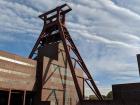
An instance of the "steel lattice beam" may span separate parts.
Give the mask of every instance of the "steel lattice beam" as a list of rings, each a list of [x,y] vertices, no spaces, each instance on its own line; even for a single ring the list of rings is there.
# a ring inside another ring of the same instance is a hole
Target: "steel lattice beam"
[[[85,64],[72,39],[65,25],[65,14],[72,10],[67,4],[64,4],[64,5],[57,7],[54,9],[43,14],[39,16],[44,22],[44,26],[42,31],[31,52],[29,56],[29,58],[34,59],[36,59],[36,57],[38,53],[38,48],[45,45],[43,44],[46,44],[56,42],[60,40],[62,41],[66,55],[71,72],[74,82],[75,86],[79,99],[81,105],[84,100],[83,94],[78,83],[77,77],[75,72],[75,68],[76,64],[80,66],[78,67],[81,67],[81,71],[82,69],[87,77],[87,79],[85,80],[88,85],[95,94],[99,100],[103,100],[103,99],[92,77]],[[74,52],[72,53],[76,56],[73,58],[72,58],[70,52]],[[75,63],[73,65],[73,59],[75,60]],[[56,33],[57,34],[52,34],[52,33]],[[87,82],[88,81],[90,82]]]

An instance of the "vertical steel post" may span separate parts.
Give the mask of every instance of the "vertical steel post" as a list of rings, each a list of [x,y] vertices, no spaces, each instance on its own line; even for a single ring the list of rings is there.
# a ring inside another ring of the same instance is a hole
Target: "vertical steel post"
[[[77,78],[73,67],[73,63],[72,63],[70,55],[68,49],[64,34],[64,32],[62,26],[62,25],[59,18],[60,16],[59,12],[60,12],[58,9],[57,13],[58,11],[58,21],[59,27],[60,35],[62,39],[63,44],[66,54],[66,56],[68,60],[69,65],[72,75],[74,81],[75,87],[76,88],[79,99],[80,102],[84,101],[83,100],[82,94],[80,88],[80,86],[79,86]],[[81,102],[81,104],[82,104],[82,103]]]
[[[24,90],[23,102],[23,105],[25,105],[26,101],[26,90]]]
[[[85,79],[83,78],[82,77],[83,81],[83,99],[85,99]]]
[[[8,101],[8,105],[10,105],[11,97],[11,88],[9,91]]]

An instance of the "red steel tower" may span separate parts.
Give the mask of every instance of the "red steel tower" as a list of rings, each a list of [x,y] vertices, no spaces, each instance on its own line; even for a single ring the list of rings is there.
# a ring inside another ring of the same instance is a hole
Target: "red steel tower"
[[[78,82],[78,78],[82,78],[84,82],[82,83],[87,83],[87,84],[91,89],[95,95],[96,95],[99,100],[103,100],[103,99],[92,77],[83,60],[78,51],[66,27],[65,22],[65,14],[72,10],[67,4],[65,4],[60,6],[59,6],[54,9],[47,12],[39,16],[44,22],[44,25],[42,31],[33,48],[29,56],[30,59],[34,59],[37,60],[38,64],[37,67],[39,70],[37,71],[41,70],[43,65],[39,63],[41,62],[41,60],[39,52],[39,49],[46,46],[50,45],[54,45],[57,43],[62,43],[66,56],[67,61],[66,61],[69,66],[72,76],[77,93],[79,100],[79,101],[81,105],[84,100],[84,86],[82,91]],[[84,73],[84,77],[77,76],[76,73],[75,69],[76,67],[80,67],[80,68]],[[41,74],[38,78],[39,83],[38,84],[38,91],[41,90],[42,87]]]

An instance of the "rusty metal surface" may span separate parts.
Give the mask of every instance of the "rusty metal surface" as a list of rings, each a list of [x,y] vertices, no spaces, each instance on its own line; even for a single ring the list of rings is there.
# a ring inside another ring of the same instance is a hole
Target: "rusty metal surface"
[[[65,19],[65,14],[70,11],[73,10],[66,4],[64,4],[64,5],[56,7],[56,8],[45,13],[39,16],[42,20],[43,18],[44,24],[44,25],[41,33],[35,44],[35,45],[32,50],[29,56],[29,58],[33,58],[35,54],[35,53],[38,49],[40,45],[41,47],[44,38],[48,36],[49,37],[51,35],[52,37],[53,33],[52,36],[51,33],[52,32],[58,30],[58,21],[57,14],[58,16],[57,11],[59,10],[61,15],[63,15],[63,20],[61,21],[65,22],[64,17]],[[56,39],[56,35],[54,35],[55,37]]]
[[[66,56],[62,56],[62,55],[60,52],[58,55],[59,57],[58,61],[54,59],[51,59],[55,57],[48,57],[48,55],[45,55],[49,53],[46,51],[50,51],[52,50],[48,50],[47,47],[39,50],[39,55],[44,58],[40,61],[40,65],[44,66],[42,68],[44,69],[37,69],[42,71],[42,76],[43,77],[39,76],[42,82],[39,86],[41,86],[41,84],[43,84],[41,90],[41,101],[49,101],[47,100],[54,102],[54,101],[58,102],[58,105],[76,105],[78,99],[74,85],[73,79],[70,71],[69,67],[65,67],[67,66],[64,61],[66,60]],[[78,75],[83,76],[81,70],[76,70]],[[62,49],[62,45],[59,45],[60,48],[56,48],[55,45],[53,49],[55,48],[59,50]],[[78,80],[79,84],[81,87],[82,89],[82,81],[80,80]],[[44,51],[47,52],[47,53],[44,54]],[[63,103],[67,103],[68,104],[63,104]],[[65,92],[66,96],[64,94]],[[57,99],[58,101],[55,100]],[[58,52],[57,50],[56,52]],[[42,60],[42,64],[41,62]],[[38,72],[37,74],[39,74]]]
[[[90,86],[89,86],[93,92],[97,97],[99,100],[103,100],[103,99],[94,81],[87,68],[74,43],[65,25],[65,17],[66,13],[67,13],[72,10],[67,4],[64,4],[64,5],[56,7],[56,8],[43,14],[39,16],[44,22],[44,25],[42,31],[33,48],[28,58],[35,59],[38,61],[38,70],[40,70],[44,69],[40,66],[43,66],[42,61],[38,52],[40,48],[42,48],[45,46],[58,43],[62,43],[63,45],[65,54],[67,61],[66,61],[68,64],[73,78],[75,86],[79,99],[80,103],[82,104],[83,99],[84,100],[83,93],[84,91],[79,87],[81,87],[78,83],[78,79],[75,71],[75,67],[80,67],[80,69],[84,72],[88,79],[86,79],[90,84]],[[41,70],[40,73],[40,77],[38,77],[40,83],[37,85],[42,85],[41,77],[42,75]],[[74,56],[72,59],[71,52]],[[42,88],[42,86],[37,86],[40,88]],[[56,59],[52,59],[54,60],[58,61]]]

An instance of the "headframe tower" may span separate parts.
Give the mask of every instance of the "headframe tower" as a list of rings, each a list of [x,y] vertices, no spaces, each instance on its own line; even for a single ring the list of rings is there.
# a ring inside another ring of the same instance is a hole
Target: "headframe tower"
[[[78,97],[79,97],[79,101],[82,105],[82,103],[84,99],[84,88],[82,92],[79,86],[77,78],[82,78],[86,84],[90,87],[93,92],[97,97],[99,100],[103,100],[103,99],[92,77],[83,60],[71,37],[70,34],[67,29],[65,23],[65,16],[68,12],[72,10],[67,4],[62,4],[64,5],[59,6],[54,9],[47,12],[39,16],[39,18],[40,18],[44,21],[44,25],[42,31],[33,48],[29,56],[30,59],[38,59],[38,50],[39,48],[44,46],[48,44],[60,43],[61,42],[63,44],[66,55],[67,60],[74,82]],[[81,70],[83,70],[84,74],[85,77],[78,77],[75,72],[75,68],[76,66],[80,67]]]

